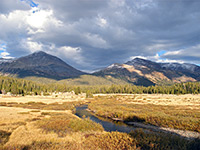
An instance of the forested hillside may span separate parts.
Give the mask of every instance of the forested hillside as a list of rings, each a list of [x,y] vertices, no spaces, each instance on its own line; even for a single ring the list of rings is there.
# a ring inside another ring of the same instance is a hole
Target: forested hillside
[[[129,84],[125,85],[108,85],[90,86],[84,85],[86,86],[74,86],[59,82],[59,83],[42,84],[40,83],[27,80],[1,76],[0,79],[0,92],[4,94],[8,93],[9,92],[13,94],[28,95],[26,94],[36,95],[40,95],[42,92],[45,96],[45,94],[49,94],[53,92],[64,92],[75,91],[76,95],[82,92],[87,93],[94,93],[92,94],[99,93],[119,93],[136,94],[140,94],[144,93],[149,94],[196,94],[200,93],[200,82],[192,82],[175,84],[170,86],[148,86],[150,87],[138,86]]]

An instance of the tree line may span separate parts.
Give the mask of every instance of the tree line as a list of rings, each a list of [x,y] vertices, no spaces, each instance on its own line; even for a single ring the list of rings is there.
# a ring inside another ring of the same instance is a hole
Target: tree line
[[[27,80],[1,76],[0,79],[0,93],[5,94],[9,92],[15,95],[42,95],[40,94],[46,95],[50,94],[53,92],[70,92],[74,90],[75,94],[83,93],[81,92],[86,93],[87,96],[90,97],[94,94],[100,93],[104,94],[113,93],[118,93],[137,94],[199,94],[200,92],[200,82],[194,82],[180,83],[174,84],[170,86],[148,86],[150,87],[139,86],[128,84],[130,85],[105,85],[89,86],[83,85],[78,86],[68,85],[59,83],[44,84],[32,81]]]

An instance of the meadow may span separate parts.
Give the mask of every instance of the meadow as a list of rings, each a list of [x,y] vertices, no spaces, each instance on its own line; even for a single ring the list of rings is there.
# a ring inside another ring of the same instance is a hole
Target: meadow
[[[144,94],[137,94],[133,95],[108,95],[96,96],[95,100],[89,104],[89,109],[96,113],[95,114],[106,118],[122,120],[125,122],[140,122],[146,124],[154,125],[154,126],[171,128],[185,130],[200,132],[200,100],[199,95],[160,95],[156,94],[152,95]]]
[[[179,149],[183,150],[190,149],[200,149],[200,139],[189,139],[173,134],[151,131],[147,129],[138,129],[130,133],[110,132],[106,132],[101,125],[92,121],[88,118],[84,118],[82,119],[73,114],[75,106],[88,103],[90,109],[97,115],[110,118],[114,117],[129,121],[137,121],[148,124],[153,124],[153,121],[145,120],[144,113],[147,118],[149,117],[147,116],[160,118],[154,121],[161,126],[168,126],[168,119],[165,123],[157,121],[162,119],[167,116],[162,113],[166,112],[168,118],[172,114],[171,120],[179,118],[182,121],[184,117],[193,121],[191,123],[195,128],[195,124],[199,117],[199,102],[198,97],[181,95],[182,96],[153,95],[129,94],[118,95],[112,94],[100,95],[96,95],[92,98],[86,98],[86,95],[78,95],[72,94],[67,96],[59,93],[57,96],[35,96],[1,97],[0,108],[0,149],[5,150],[58,150],[70,149],[73,150],[85,150],[89,149],[94,150],[98,149],[107,150],[119,149],[126,150],[133,149],[137,150],[144,149]],[[191,126],[188,126],[188,122],[184,122],[177,127],[171,122],[170,128],[177,128],[182,129],[187,126],[186,130],[200,131],[197,125],[196,127],[197,130],[193,130]],[[132,120],[135,116],[140,119]],[[182,104],[177,107],[180,102],[178,101],[182,101]],[[172,109],[172,106],[174,110],[168,110]],[[177,109],[175,110],[175,105]],[[185,109],[181,111],[184,107]]]

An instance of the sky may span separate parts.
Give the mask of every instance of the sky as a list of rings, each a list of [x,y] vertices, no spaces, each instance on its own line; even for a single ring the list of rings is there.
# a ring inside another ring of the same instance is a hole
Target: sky
[[[137,57],[148,59],[159,62],[172,62],[200,64],[200,0],[1,0],[0,9],[0,57],[7,58],[16,58],[30,54],[37,51],[44,51],[60,58],[75,68],[85,71],[91,71],[108,66],[113,63],[123,63]]]

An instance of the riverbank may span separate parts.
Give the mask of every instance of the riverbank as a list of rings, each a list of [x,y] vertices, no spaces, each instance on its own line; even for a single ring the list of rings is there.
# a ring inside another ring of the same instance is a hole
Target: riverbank
[[[109,120],[114,122],[116,123],[120,122],[126,124],[130,126],[133,126],[135,129],[140,128],[146,129],[149,130],[156,132],[161,132],[169,134],[178,135],[185,138],[189,139],[193,139],[200,138],[200,133],[198,132],[189,131],[185,130],[181,130],[170,128],[161,127],[155,126],[148,124],[146,124],[138,122],[127,122],[119,118],[105,118],[104,116],[104,119],[109,119]],[[91,110],[87,108],[86,110],[90,112],[94,115],[99,115],[94,113],[97,112],[92,110]],[[103,116],[99,116],[100,118],[101,117]]]

